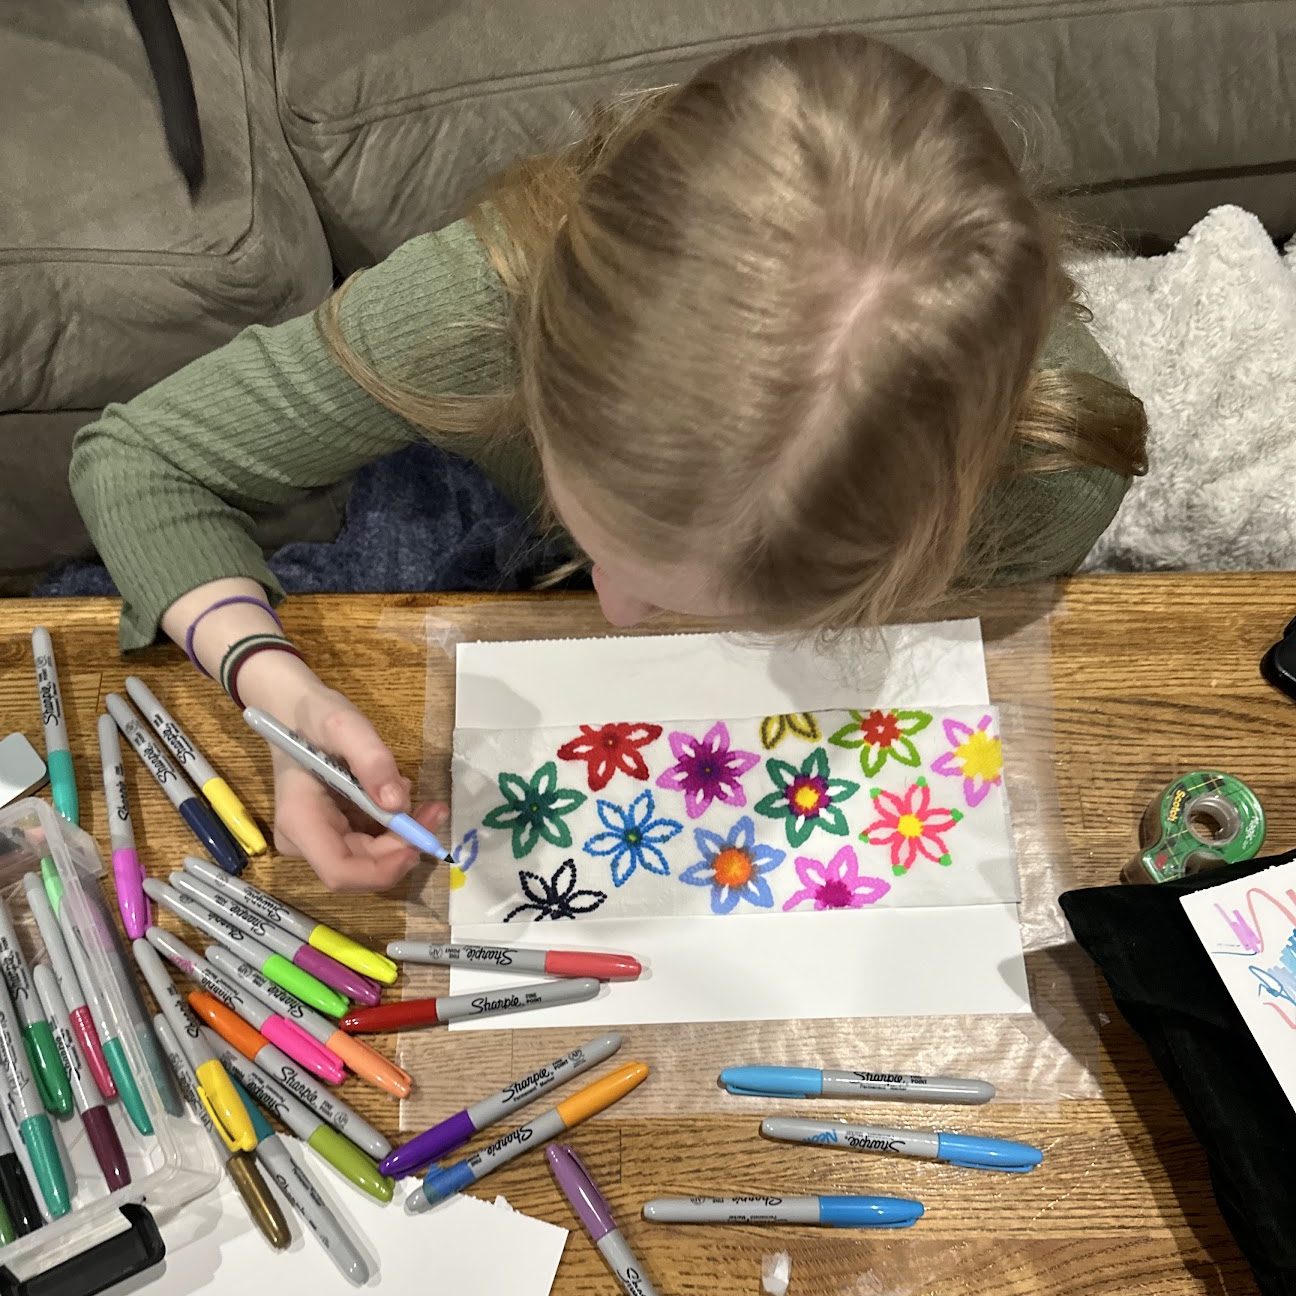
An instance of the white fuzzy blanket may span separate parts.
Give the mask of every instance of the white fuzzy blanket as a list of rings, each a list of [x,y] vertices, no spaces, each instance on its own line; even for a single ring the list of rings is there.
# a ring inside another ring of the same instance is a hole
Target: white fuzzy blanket
[[[1146,406],[1150,430],[1148,475],[1132,486],[1115,520],[1085,562],[1084,570],[1296,569],[1296,239],[1281,256],[1258,219],[1237,207],[1216,207],[1166,256],[1140,259],[1108,254],[1076,260],[1073,270],[1094,316],[1092,329]]]

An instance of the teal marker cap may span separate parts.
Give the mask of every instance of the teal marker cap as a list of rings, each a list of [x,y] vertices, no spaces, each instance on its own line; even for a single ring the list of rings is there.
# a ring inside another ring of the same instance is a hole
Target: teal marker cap
[[[45,1109],[61,1117],[70,1116],[73,1106],[69,1078],[58,1053],[52,1029],[47,1021],[35,1021],[28,1027],[23,1027],[22,1034],[36,1084]]]
[[[51,906],[57,916],[60,911],[64,889],[64,885],[52,858],[44,857],[41,861],[40,867],[43,884]]]
[[[146,1107],[133,1075],[130,1071],[121,1041],[116,1038],[105,1038],[103,1042],[104,1056],[117,1087],[120,1097],[132,1122],[140,1133],[149,1136],[155,1132]]]
[[[75,825],[79,824],[79,800],[74,777],[72,756],[69,750],[60,748],[47,752],[46,760],[50,782],[52,798],[55,808],[62,817]]]
[[[348,999],[277,953],[272,953],[261,968],[262,975],[318,1011],[336,1019],[345,1015],[351,1005]]]
[[[38,1114],[22,1122],[20,1129],[21,1136],[26,1147],[41,1191],[51,1215],[59,1217],[67,1214],[71,1208],[69,1192],[53,1130],[48,1115]]]
[[[230,1080],[234,1090],[242,1101],[252,1126],[258,1144],[275,1136],[275,1132],[259,1106],[237,1078],[230,1074]]]

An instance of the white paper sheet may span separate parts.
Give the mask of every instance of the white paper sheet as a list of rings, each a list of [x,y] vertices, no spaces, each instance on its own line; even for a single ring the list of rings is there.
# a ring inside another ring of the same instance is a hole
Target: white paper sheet
[[[1296,862],[1288,862],[1244,878],[1184,895],[1180,900],[1195,931],[1294,1109],[1296,1105]]]
[[[282,1136],[292,1155],[301,1160],[339,1220],[348,1226],[375,1273],[363,1291],[380,1288],[396,1293],[441,1292],[464,1296],[549,1296],[567,1237],[567,1230],[513,1211],[502,1198],[493,1203],[457,1196],[428,1214],[410,1218],[403,1210],[404,1198],[418,1180],[398,1181],[392,1202],[384,1205],[345,1184],[313,1150],[290,1136]],[[355,1296],[357,1289],[343,1278],[313,1237],[305,1236],[300,1219],[282,1197],[279,1201],[295,1237],[287,1252],[275,1253],[256,1230],[227,1175],[219,1188],[159,1224],[169,1252],[162,1267],[110,1289],[110,1296],[146,1291],[147,1296],[197,1296],[201,1293],[261,1292],[275,1289],[319,1296]]]
[[[694,1020],[744,1020],[933,1013],[1030,1013],[1016,906],[963,906],[952,923],[935,911],[787,914],[787,939],[770,936],[769,917],[652,919],[620,924],[540,923],[527,932],[527,943],[627,950],[653,970],[642,982],[606,988],[599,1000],[530,1016],[526,1027],[575,1027]],[[637,718],[651,721],[887,704],[955,706],[989,703],[979,623],[963,620],[842,635],[826,653],[808,641],[689,635],[458,645],[456,657],[456,727],[508,728],[608,721],[632,708]],[[452,939],[518,942],[516,928],[454,926]],[[453,968],[450,990],[460,994],[499,981],[487,973]],[[924,912],[932,926],[917,936],[911,912]],[[492,1029],[490,1022],[469,1022],[451,1029]],[[513,1016],[494,1028],[515,1028],[521,1020]],[[916,980],[898,974],[897,957]],[[694,935],[687,924],[707,924]]]

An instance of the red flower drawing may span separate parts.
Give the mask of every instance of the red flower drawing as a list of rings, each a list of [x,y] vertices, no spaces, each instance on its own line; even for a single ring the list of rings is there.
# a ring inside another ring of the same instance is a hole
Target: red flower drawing
[[[588,767],[588,785],[591,791],[603,790],[616,773],[621,772],[635,779],[647,781],[649,772],[641,750],[661,736],[662,728],[657,724],[613,722],[600,726],[580,725],[581,734],[559,747],[556,754],[562,760],[587,762]]]

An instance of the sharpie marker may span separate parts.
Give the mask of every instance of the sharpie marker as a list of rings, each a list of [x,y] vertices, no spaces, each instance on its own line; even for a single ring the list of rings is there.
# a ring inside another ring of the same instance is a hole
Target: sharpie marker
[[[95,1093],[93,1097],[87,1088],[79,1047],[71,1028],[68,1012],[53,972],[44,964],[36,966],[33,972],[34,984],[55,1032],[55,1039],[72,1091],[75,1108],[81,1120],[94,1155],[110,1191],[126,1186],[131,1180],[124,1152],[108,1109]]]
[[[854,1124],[843,1121],[774,1117],[762,1121],[761,1134],[777,1141],[838,1147],[850,1150],[888,1152],[911,1157],[942,1161],[955,1166],[1023,1173],[1032,1170],[1043,1161],[1043,1153],[1037,1148],[1011,1141],[947,1133],[933,1133]]]
[[[0,1120],[0,1199],[18,1236],[25,1236],[43,1225],[44,1221],[32,1192],[26,1173],[10,1139],[5,1121]]]
[[[278,1118],[292,1133],[315,1149],[343,1177],[369,1195],[383,1202],[392,1200],[394,1182],[379,1172],[376,1163],[359,1148],[318,1117],[257,1066],[215,1036],[208,1033],[209,1042],[253,1098]]]
[[[341,1059],[320,1044],[297,1024],[270,1010],[241,991],[180,939],[157,927],[150,927],[145,937],[168,961],[201,987],[204,993],[278,1049],[296,1064],[331,1084],[341,1084],[345,1073]]]
[[[195,1075],[190,1071],[177,1039],[164,1018],[160,1016],[154,1018],[154,1028],[166,1054],[185,1100],[191,1111],[210,1136],[254,1224],[273,1248],[282,1251],[291,1244],[292,1236],[279,1205],[262,1177],[252,1156],[244,1151],[232,1152],[217,1133],[198,1096]]]
[[[413,1084],[410,1075],[363,1042],[352,1037],[258,973],[253,967],[225,949],[209,946],[205,953],[209,962],[228,979],[305,1030],[311,1037],[337,1055],[352,1072],[369,1083],[399,1098],[407,1097]]]
[[[112,865],[119,909],[125,929],[132,940],[140,937],[151,922],[151,910],[142,888],[144,872],[138,857],[124,775],[124,766],[116,721],[110,715],[100,715],[98,723],[98,735],[112,856]]]
[[[376,982],[360,975],[275,925],[267,919],[187,872],[178,871],[170,874],[168,881],[173,888],[224,919],[320,982],[346,996],[368,1005],[376,1005],[380,999],[380,989]]]
[[[317,1115],[375,1158],[385,1157],[391,1150],[390,1143],[343,1101],[330,1095],[285,1054],[214,998],[200,991],[188,994],[189,1007],[199,1019],[301,1101]]]
[[[556,1183],[567,1198],[603,1259],[628,1296],[657,1296],[656,1290],[648,1279],[643,1266],[635,1256],[618,1229],[610,1207],[575,1150],[565,1145],[552,1145],[546,1151],[546,1158]]]
[[[104,1052],[123,1101],[141,1133],[152,1134],[140,1095],[132,1078],[120,1040],[127,1028],[134,1033],[166,1113],[177,1117],[183,1114],[184,1105],[154,1032],[134,975],[96,877],[81,875],[79,895],[66,905],[61,902],[62,884],[53,869],[47,872],[42,861],[42,876],[56,916],[63,927],[67,947],[103,1040]],[[109,1002],[86,983],[91,977],[84,955],[93,944],[109,967],[108,975],[115,978],[123,1007],[122,1019],[118,1018]]]
[[[42,1103],[46,1109],[60,1116],[72,1113],[73,1103],[69,1081],[59,1056],[51,1026],[33,988],[30,972],[19,944],[6,905],[0,900],[0,967],[11,1000],[17,1012],[22,1036]]]
[[[736,1196],[729,1197],[662,1198],[650,1201],[643,1206],[643,1218],[651,1222],[693,1224],[796,1224],[843,1228],[900,1228],[912,1226],[925,1212],[921,1202],[901,1198],[856,1196]]]
[[[996,1089],[987,1081],[866,1071],[839,1071],[777,1066],[765,1067],[730,1067],[720,1073],[720,1084],[733,1094],[742,1096],[815,1098],[820,1097],[964,1104],[981,1104],[993,1098]]]
[[[106,700],[108,711],[135,750],[144,765],[198,840],[214,859],[229,872],[238,873],[246,866],[246,856],[212,811],[176,767],[123,699],[118,694],[108,694]]]
[[[350,801],[362,811],[420,851],[442,861],[449,861],[449,853],[436,836],[408,814],[390,812],[379,806],[363,789],[345,763],[317,748],[300,735],[257,708],[248,708],[243,712],[246,723],[268,742],[289,756],[328,787]]]
[[[50,635],[44,627],[36,627],[32,632],[31,640],[44,736],[52,799],[56,809],[64,818],[74,824],[79,823],[79,803],[54,652]]]
[[[257,1134],[256,1157],[344,1277],[357,1286],[367,1282],[371,1271],[351,1237],[321,1197],[318,1190],[305,1171],[295,1160],[250,1096],[241,1091]]]
[[[582,1002],[595,998],[599,994],[600,982],[591,977],[577,980],[530,983],[505,990],[405,1001],[354,1011],[341,1018],[340,1027],[348,1033],[373,1033],[478,1018],[489,1018],[552,1006]]]
[[[379,1166],[384,1173],[398,1177],[428,1165],[469,1140],[477,1133],[611,1057],[621,1046],[621,1036],[606,1034],[541,1067],[498,1092],[463,1110],[416,1136],[388,1155]]]
[[[25,1146],[44,1201],[52,1217],[59,1218],[71,1209],[67,1183],[50,1119],[42,1108],[24,1047],[20,1039],[17,1015],[7,988],[0,982],[0,1066],[4,1088],[4,1099],[11,1124]]]
[[[148,941],[141,939],[133,943],[135,958],[195,1077],[198,1097],[208,1114],[217,1133],[231,1151],[251,1151],[255,1145],[255,1137],[246,1111],[231,1083],[229,1075],[209,1047],[201,1028],[191,1015],[155,949]]]
[[[219,776],[186,732],[160,702],[144,682],[131,675],[125,681],[127,693],[180,765],[197,785],[230,834],[247,855],[254,856],[265,853],[267,846],[264,836],[251,816],[225,780]]]
[[[516,948],[486,945],[442,945],[413,941],[396,941],[387,946],[387,955],[399,962],[439,965],[482,967],[490,970],[543,975],[561,978],[594,978],[602,981],[635,980],[642,974],[642,964],[630,956],[592,952]]]
[[[386,986],[395,983],[398,969],[392,961],[244,881],[221,872],[207,861],[190,856],[183,861],[185,869],[206,883],[264,916],[276,925],[359,973]]]
[[[195,900],[181,894],[168,885],[149,878],[145,883],[146,892],[153,900],[257,966],[264,976],[318,1010],[334,1017],[341,1017],[350,1005],[345,998],[279,954],[274,952],[222,917],[212,913]]]
[[[449,1167],[433,1166],[424,1180],[421,1189],[410,1194],[405,1203],[406,1212],[413,1214],[423,1213],[447,1198],[462,1191],[488,1174],[508,1163],[533,1146],[539,1146],[610,1106],[628,1094],[647,1078],[650,1070],[644,1063],[628,1064],[587,1086],[529,1124],[509,1132],[475,1154]]]

